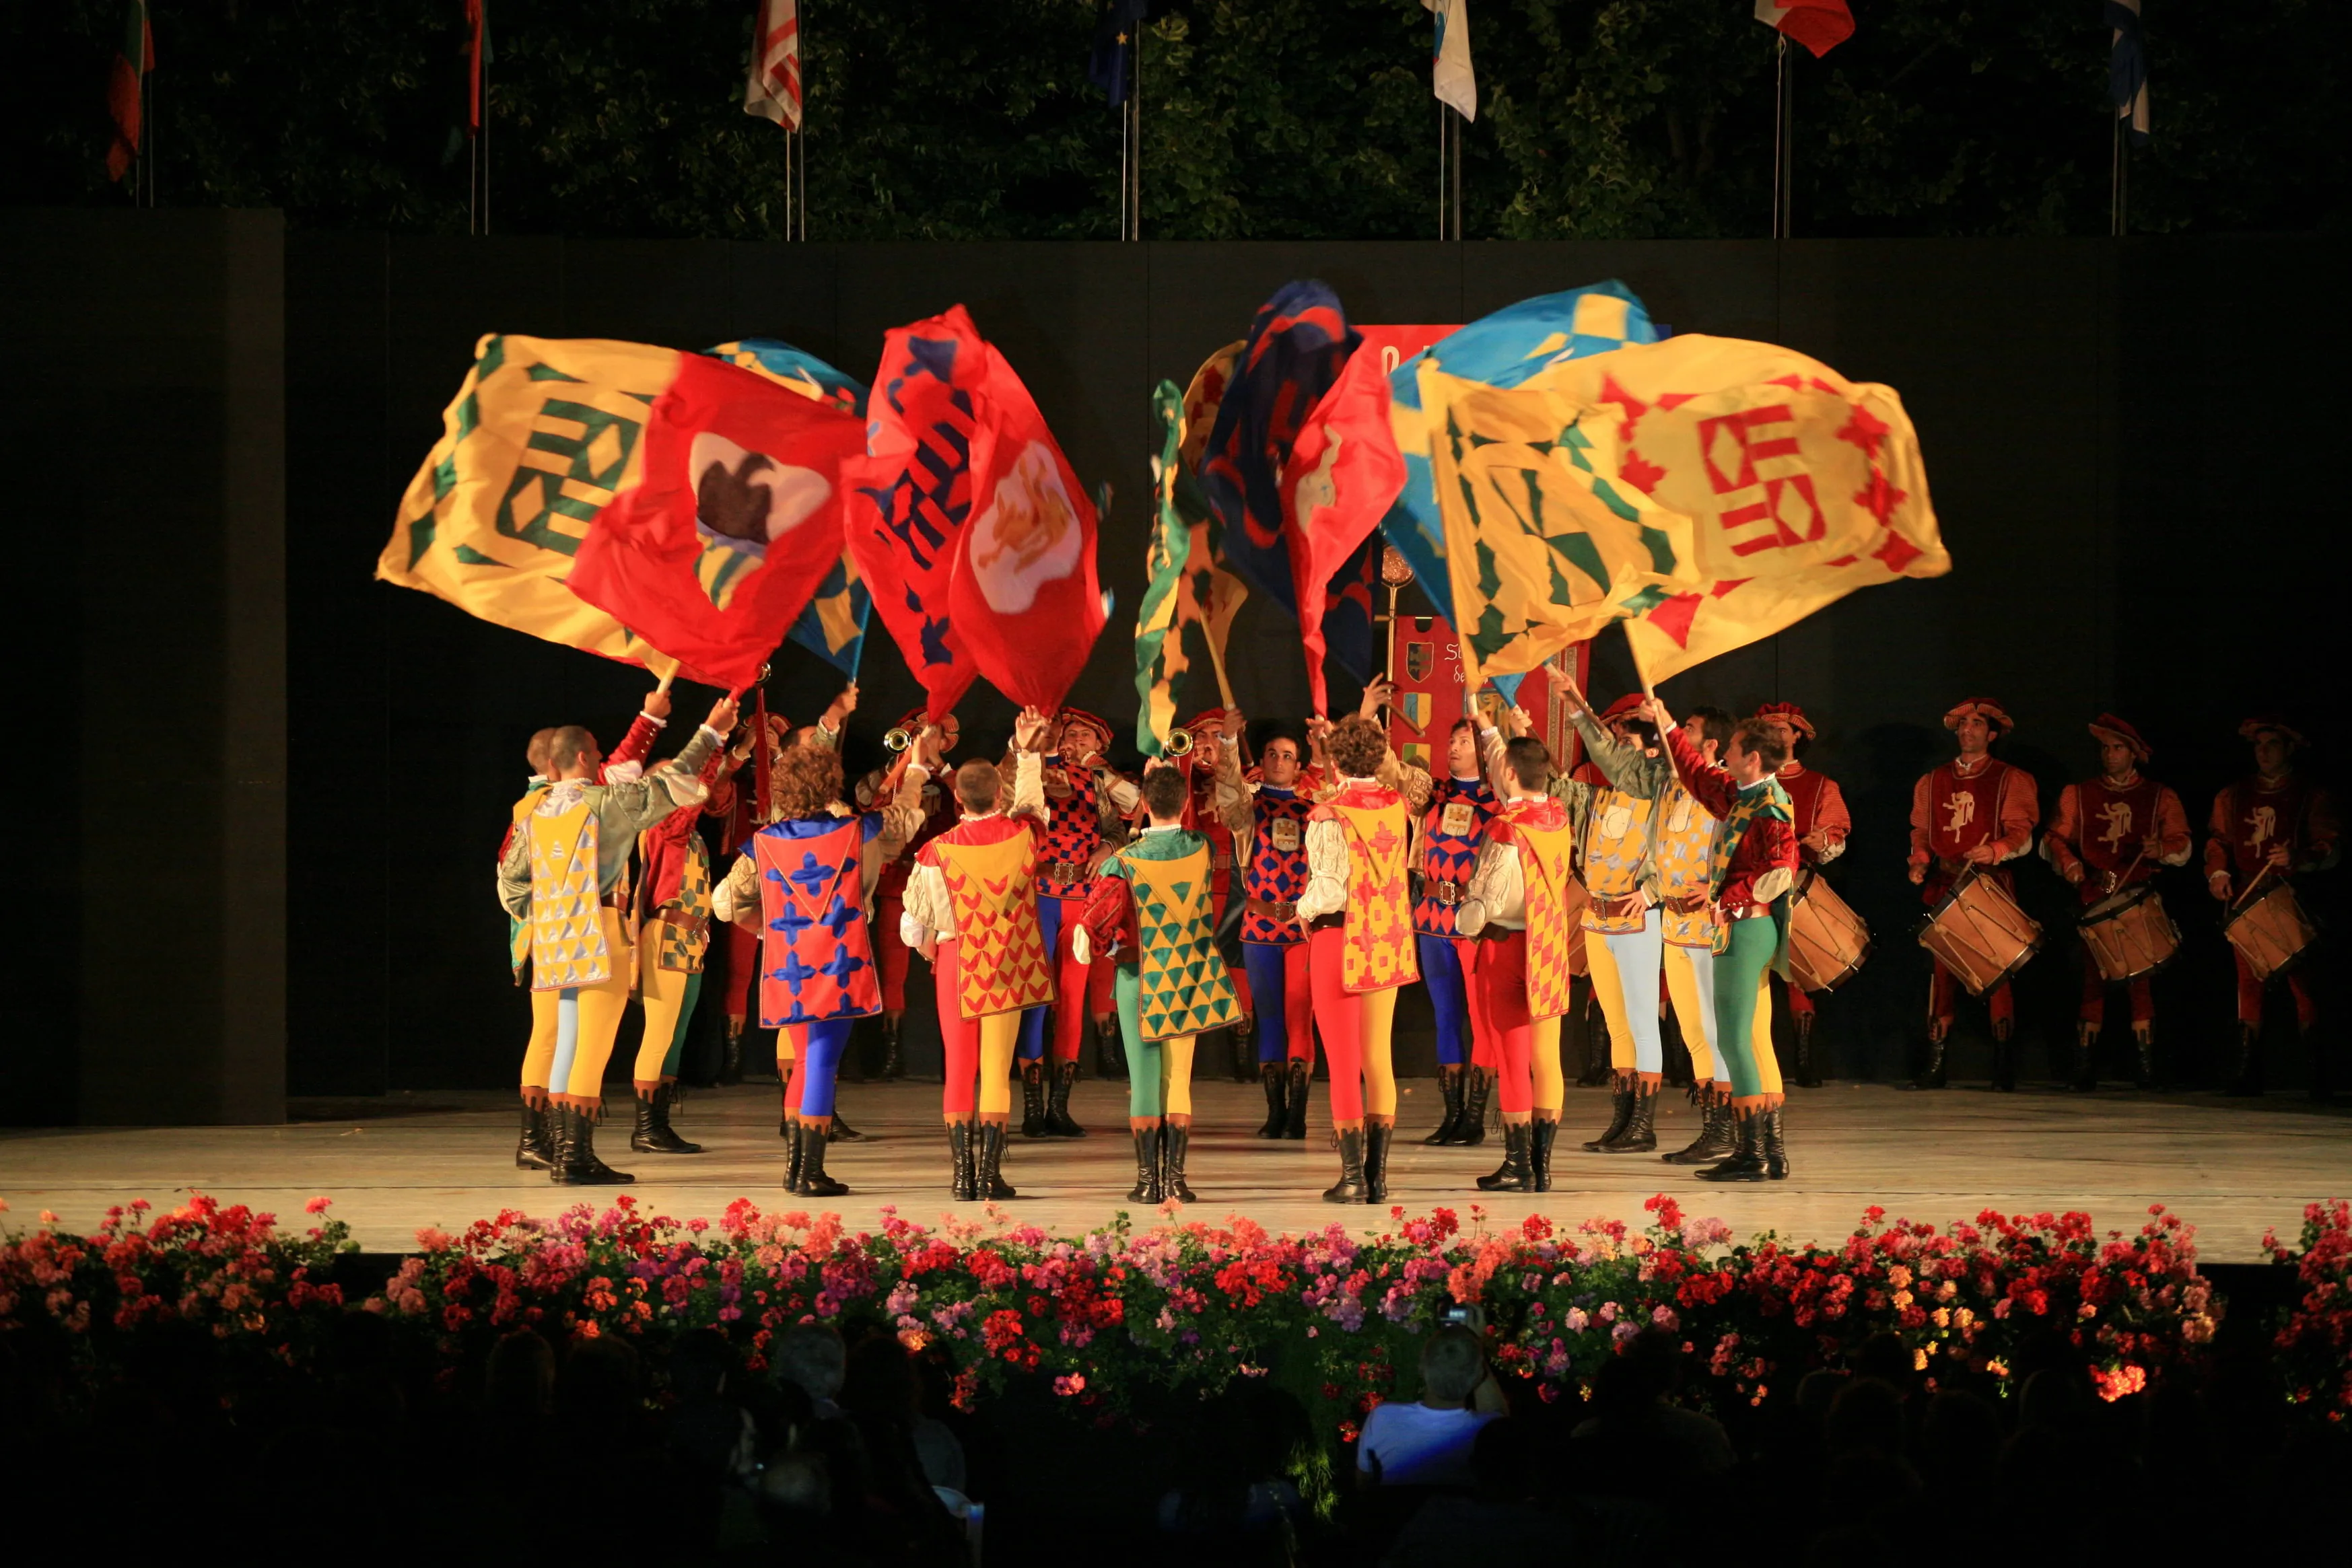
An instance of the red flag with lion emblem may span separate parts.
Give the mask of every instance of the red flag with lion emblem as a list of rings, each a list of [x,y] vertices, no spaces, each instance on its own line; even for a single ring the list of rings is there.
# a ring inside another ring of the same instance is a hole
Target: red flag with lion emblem
[[[683,354],[675,377],[653,404],[646,430],[642,477],[601,510],[580,548],[567,584],[575,596],[605,611],[700,680],[732,689],[749,687],[843,554],[843,462],[864,453],[864,426],[853,414],[794,393],[730,363]]]

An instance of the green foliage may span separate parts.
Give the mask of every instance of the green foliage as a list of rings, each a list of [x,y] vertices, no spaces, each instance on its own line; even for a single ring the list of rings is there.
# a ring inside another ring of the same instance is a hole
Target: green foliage
[[[1467,136],[1465,212],[1474,238],[1613,238],[1761,235],[1769,228],[1775,42],[1740,0],[1481,0],[1470,9],[1482,112]],[[1120,119],[1085,78],[1093,0],[992,0],[984,5],[807,0],[810,235],[833,239],[1111,238],[1118,228]],[[1794,136],[1800,235],[2099,234],[2107,227],[2112,135],[2105,98],[2108,40],[2095,0],[1969,0],[1957,6],[1859,0],[1857,35],[1822,61],[1798,56]],[[1427,88],[1432,21],[1417,0],[1177,0],[1146,26],[1140,52],[1144,235],[1157,239],[1431,238],[1438,208],[1437,110]],[[190,0],[158,9],[153,143],[163,204],[279,207],[310,226],[452,233],[467,226],[467,172],[459,128],[466,33],[457,0],[384,0],[355,6]],[[490,147],[493,215],[500,231],[663,237],[774,237],[783,233],[782,133],[740,110],[753,0],[491,0]],[[2327,121],[2352,38],[2347,9],[2309,0],[2194,8],[2166,2],[2149,15],[2157,139],[2130,166],[2136,232],[2336,228],[2344,225],[2345,152]],[[14,204],[115,204],[129,198],[105,177],[105,77],[121,33],[121,0],[57,0],[0,11],[0,127],[13,155],[0,169],[0,199]]]

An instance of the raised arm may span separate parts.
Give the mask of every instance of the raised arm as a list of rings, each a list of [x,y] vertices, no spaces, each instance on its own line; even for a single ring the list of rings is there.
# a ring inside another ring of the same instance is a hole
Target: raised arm
[[[1683,730],[1669,721],[1663,730],[1676,775],[1703,809],[1719,821],[1728,815],[1738,796],[1738,788],[1729,772],[1705,760]]]

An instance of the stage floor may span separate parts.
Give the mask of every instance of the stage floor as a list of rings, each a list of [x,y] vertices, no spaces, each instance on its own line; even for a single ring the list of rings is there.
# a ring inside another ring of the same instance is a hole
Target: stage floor
[[[2200,1256],[2211,1262],[2256,1262],[2266,1225],[2293,1236],[2306,1201],[2352,1193],[2352,1118],[2282,1094],[2256,1103],[2109,1091],[2087,1098],[2044,1091],[1997,1095],[1976,1087],[1918,1094],[1874,1085],[1837,1084],[1792,1096],[1786,1121],[1793,1176],[1783,1183],[1719,1187],[1649,1155],[1600,1156],[1575,1146],[1602,1129],[1610,1104],[1604,1090],[1571,1090],[1550,1194],[1486,1197],[1489,1216],[1509,1222],[1538,1210],[1569,1225],[1599,1214],[1640,1224],[1643,1199],[1662,1190],[1745,1236],[1769,1228],[1794,1239],[1831,1239],[1850,1233],[1866,1206],[1939,1225],[1992,1206],[2012,1213],[2086,1209],[2102,1228],[2136,1229],[2150,1203],[2164,1202],[2197,1226]],[[0,1191],[20,1229],[47,1208],[75,1229],[93,1227],[108,1206],[142,1197],[164,1207],[197,1189],[301,1223],[304,1201],[323,1193],[369,1250],[409,1250],[419,1226],[455,1228],[508,1207],[542,1215],[627,1191],[656,1214],[714,1218],[739,1195],[775,1207],[813,1207],[782,1193],[774,1087],[696,1091],[676,1121],[682,1134],[708,1145],[700,1156],[629,1155],[625,1120],[604,1130],[599,1153],[640,1178],[629,1187],[563,1189],[512,1166],[513,1100],[492,1092],[408,1093],[374,1100],[295,1103],[285,1126],[0,1132]],[[1386,1224],[1386,1211],[1326,1206],[1318,1194],[1337,1175],[1327,1125],[1300,1144],[1255,1140],[1265,1102],[1255,1084],[1200,1083],[1189,1176],[1204,1219],[1242,1212],[1272,1230]],[[876,1141],[832,1147],[828,1168],[853,1194],[823,1205],[859,1227],[875,1225],[883,1205],[926,1224],[953,1207],[945,1194],[946,1155],[936,1084],[845,1084],[842,1109]],[[1108,1219],[1134,1179],[1121,1084],[1081,1083],[1073,1110],[1094,1134],[1083,1140],[1013,1140],[1005,1174],[1022,1194],[1004,1207],[1023,1221],[1072,1232]],[[1391,1169],[1391,1202],[1412,1213],[1482,1201],[1471,1182],[1497,1161],[1500,1146],[1439,1150],[1412,1142],[1440,1113],[1433,1082],[1409,1082]],[[1695,1113],[1669,1090],[1658,1118],[1661,1147],[1678,1148],[1695,1134]]]

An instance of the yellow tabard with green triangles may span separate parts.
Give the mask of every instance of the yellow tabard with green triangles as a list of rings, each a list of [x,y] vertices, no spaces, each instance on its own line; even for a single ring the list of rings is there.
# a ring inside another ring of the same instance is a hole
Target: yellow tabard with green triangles
[[[1135,905],[1139,944],[1139,1022],[1144,1038],[1154,1042],[1236,1024],[1242,1015],[1223,960],[1215,947],[1211,852],[1204,841],[1194,852],[1169,860],[1144,860],[1124,852],[1118,858],[1130,886]]]
[[[698,832],[687,838],[678,895],[674,907],[691,923],[683,925],[660,918],[652,923],[658,927],[658,964],[663,970],[693,974],[702,970],[709,940],[709,920],[711,911],[711,879],[708,847]]]
[[[1586,907],[1582,926],[1588,931],[1620,934],[1643,930],[1646,919],[1640,911],[1629,917],[1603,918],[1597,906],[1601,902],[1627,899],[1639,889],[1650,850],[1649,822],[1654,803],[1612,788],[1597,789],[1587,820],[1581,877],[1594,904]]]
[[[528,821],[531,858],[530,939],[533,990],[553,990],[602,984],[612,977],[614,956],[607,946],[602,917],[597,823],[585,800],[556,814],[534,813]]]
[[[1717,821],[1677,782],[1666,790],[1653,834],[1653,850],[1659,873],[1661,899],[1667,900],[1706,896],[1711,889],[1711,862]],[[1687,948],[1714,948],[1722,934],[1710,905],[1682,913],[1669,906],[1662,909],[1662,927],[1665,943]]]
[[[523,967],[530,956],[531,946],[531,924],[527,920],[516,920],[509,917],[510,963],[517,985],[520,985]],[[513,832],[526,832],[525,823],[549,791],[544,784],[530,789],[515,803],[512,814]]]

